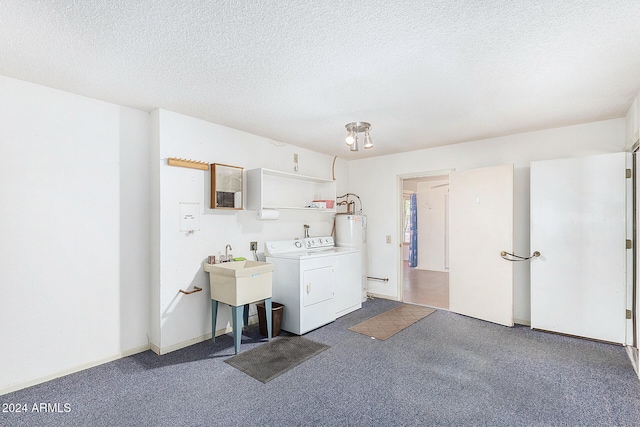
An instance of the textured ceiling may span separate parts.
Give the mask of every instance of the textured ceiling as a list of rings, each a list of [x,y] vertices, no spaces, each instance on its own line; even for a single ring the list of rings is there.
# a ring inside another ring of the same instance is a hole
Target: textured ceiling
[[[624,116],[640,89],[640,0],[529,1],[495,0],[428,1],[424,0],[365,1],[277,0],[268,1],[156,0],[0,0],[0,74],[140,109],[163,108],[346,159],[353,159]],[[344,142],[346,122],[365,121],[372,123],[373,149],[351,154]]]

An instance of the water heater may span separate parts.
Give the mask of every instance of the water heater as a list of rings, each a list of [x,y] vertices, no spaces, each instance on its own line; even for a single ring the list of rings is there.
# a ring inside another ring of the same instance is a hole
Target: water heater
[[[367,297],[367,263],[366,232],[367,224],[365,215],[345,213],[336,214],[335,243],[336,247],[347,247],[361,250],[362,274],[362,301],[364,302]]]

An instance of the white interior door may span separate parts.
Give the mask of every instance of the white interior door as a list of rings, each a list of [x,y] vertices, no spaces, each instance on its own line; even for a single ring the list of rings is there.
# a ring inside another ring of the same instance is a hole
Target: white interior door
[[[623,344],[625,339],[626,279],[625,267],[626,211],[625,152],[578,158],[531,162],[531,250],[540,252],[541,256],[531,261],[531,325],[534,328]]]
[[[500,255],[501,251],[512,252],[513,242],[513,165],[498,166],[450,173],[449,212],[450,219],[449,262],[450,311],[508,326],[513,326],[513,270],[512,263],[502,259]]]

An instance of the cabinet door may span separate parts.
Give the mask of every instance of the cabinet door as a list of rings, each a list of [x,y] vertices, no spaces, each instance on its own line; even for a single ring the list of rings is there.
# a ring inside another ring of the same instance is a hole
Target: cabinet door
[[[327,266],[318,268],[310,269],[303,271],[303,286],[302,290],[303,296],[303,306],[307,307],[320,302],[332,299],[334,291],[334,270],[332,266]]]

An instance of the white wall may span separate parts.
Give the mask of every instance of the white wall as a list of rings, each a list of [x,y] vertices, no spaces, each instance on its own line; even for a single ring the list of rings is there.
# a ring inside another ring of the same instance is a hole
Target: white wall
[[[151,163],[150,158],[150,118],[149,113],[120,107],[120,153],[119,157],[120,222],[120,329],[122,350],[136,349],[149,343],[150,320],[149,313],[151,302],[149,297],[150,289],[150,255],[149,246],[151,229],[149,225],[149,219],[151,215],[150,192]]]
[[[333,157],[316,153],[222,126],[164,110],[152,113],[152,119],[159,132],[154,137],[154,168],[152,181],[154,204],[159,202],[158,241],[154,242],[152,265],[157,274],[153,280],[154,294],[152,321],[157,329],[152,338],[154,350],[164,353],[207,338],[211,332],[209,277],[201,265],[208,255],[224,254],[226,244],[232,245],[234,255],[252,259],[248,242],[257,240],[260,254],[266,240],[300,239],[304,234],[303,224],[310,224],[310,236],[330,235],[334,218],[329,214],[313,212],[283,212],[277,221],[258,221],[255,211],[235,211],[210,209],[210,172],[167,165],[167,157],[178,157],[242,167],[246,170],[261,167],[294,173],[293,154],[299,154],[299,170],[297,174],[331,179]],[[198,202],[201,215],[201,229],[192,235],[179,230],[179,202]],[[336,163],[337,194],[344,194],[347,190],[347,163],[339,159]],[[218,311],[217,330],[230,326],[230,308],[223,304]],[[190,295],[179,294],[180,289],[191,289],[195,286],[202,287],[204,291]],[[256,307],[251,306],[252,316]]]
[[[637,142],[640,136],[639,130],[640,128],[640,93],[634,100],[631,105],[626,115],[625,122],[625,146],[630,149],[636,141]]]
[[[0,344],[3,349],[0,365],[0,393],[111,359],[147,346],[148,310],[147,192],[148,156],[147,113],[0,76],[0,145],[2,149],[0,160],[0,253],[2,264],[0,271]]]
[[[398,281],[400,272],[399,233],[399,210],[400,190],[397,176],[450,169],[460,170],[504,164],[514,164],[514,250],[518,253],[529,253],[529,163],[535,160],[583,156],[593,154],[623,151],[625,146],[625,119],[616,119],[599,122],[527,133],[406,153],[357,160],[349,162],[350,192],[358,194],[362,199],[368,216],[369,276],[388,277],[390,282],[368,281],[369,292],[392,298],[398,298]],[[514,314],[518,322],[525,323],[530,319],[529,270],[525,262],[514,266]],[[387,244],[385,240],[386,235],[393,235],[392,244]],[[389,260],[383,263],[374,261],[379,259]]]
[[[418,248],[418,264],[416,268],[420,269],[446,272],[445,263],[446,237],[445,228],[446,224],[445,217],[446,216],[445,199],[448,192],[448,178],[444,179],[416,183],[418,190],[416,194],[417,202]]]

